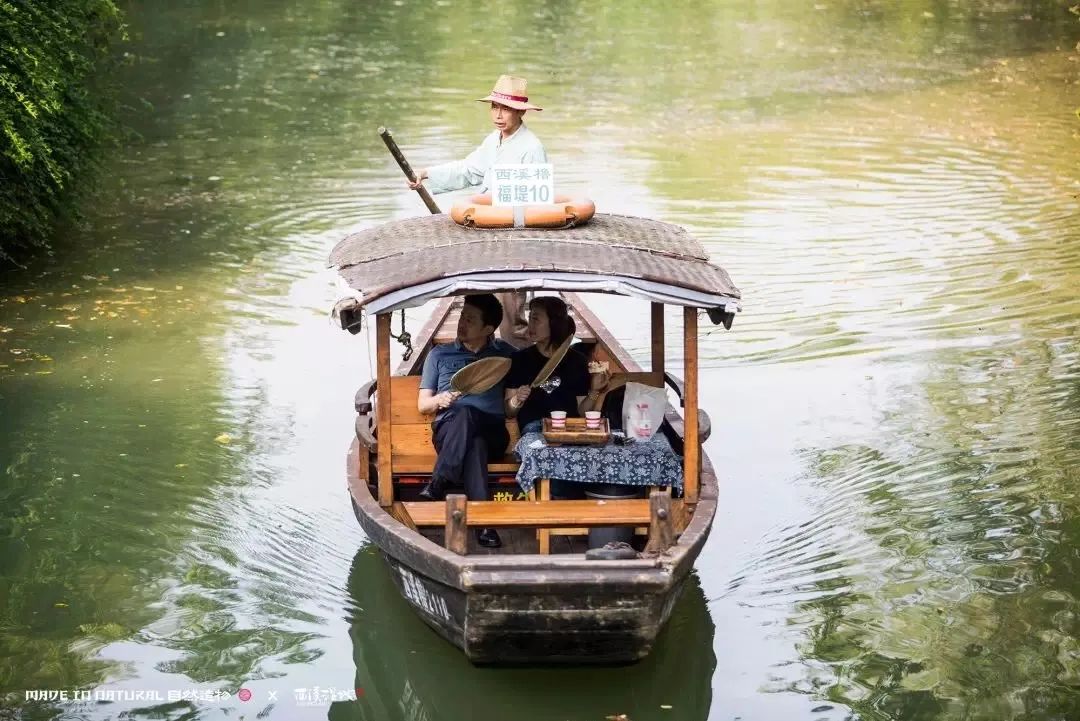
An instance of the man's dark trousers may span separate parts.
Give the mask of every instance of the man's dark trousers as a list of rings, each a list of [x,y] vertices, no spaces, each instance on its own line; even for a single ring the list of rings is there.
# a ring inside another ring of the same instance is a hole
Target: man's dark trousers
[[[487,465],[491,460],[503,457],[509,441],[509,435],[504,417],[485,413],[472,406],[462,405],[453,405],[441,413],[433,425],[433,442],[437,452],[437,457],[432,476],[448,484],[464,483],[466,495],[469,500],[490,500],[489,494]]]

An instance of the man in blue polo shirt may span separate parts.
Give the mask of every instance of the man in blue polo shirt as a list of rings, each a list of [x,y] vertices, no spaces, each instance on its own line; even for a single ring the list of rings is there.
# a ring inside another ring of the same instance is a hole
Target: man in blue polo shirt
[[[487,463],[503,455],[510,440],[506,427],[502,383],[483,393],[463,395],[449,389],[451,378],[458,370],[479,359],[494,356],[509,357],[516,349],[493,335],[502,321],[503,309],[493,294],[466,295],[458,324],[456,341],[432,348],[424,363],[417,406],[422,413],[437,413],[432,428],[437,457],[431,480],[420,493],[421,498],[436,500],[444,499],[447,485],[463,483],[469,500],[489,500]],[[484,528],[477,531],[478,544],[488,547],[499,547],[501,542],[494,528]]]

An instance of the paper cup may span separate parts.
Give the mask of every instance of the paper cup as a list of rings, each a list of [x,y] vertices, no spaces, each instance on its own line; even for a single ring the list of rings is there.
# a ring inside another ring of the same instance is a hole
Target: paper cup
[[[551,411],[551,422],[553,428],[564,428],[566,424],[566,419],[567,413],[564,411]]]
[[[589,429],[595,429],[599,428],[600,424],[601,415],[600,411],[589,411],[585,412],[586,426]]]

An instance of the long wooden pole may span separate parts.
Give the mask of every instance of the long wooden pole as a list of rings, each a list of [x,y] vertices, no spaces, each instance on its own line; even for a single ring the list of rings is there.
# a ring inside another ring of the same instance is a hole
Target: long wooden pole
[[[686,503],[692,504],[698,502],[701,445],[699,440],[698,397],[698,309],[693,307],[684,307],[684,430],[684,498]],[[383,444],[380,438],[380,451]]]
[[[412,182],[416,182],[416,176],[414,172],[394,139],[390,130],[384,127],[379,127],[378,132],[392,155],[395,159],[407,178]],[[427,207],[432,214],[440,214],[441,211],[430,194],[425,187],[421,186],[416,190]]]
[[[665,352],[664,325],[664,304],[653,302],[651,306],[651,371],[663,375],[664,371]]]
[[[390,354],[391,313],[377,314],[376,329],[377,361],[377,455],[379,505],[388,509],[393,503],[392,466],[391,381]]]
[[[385,508],[390,508],[393,504],[391,396],[390,380],[391,376],[390,360],[391,314],[384,313],[377,316],[377,377],[378,399],[377,411],[378,431],[378,492],[380,505]],[[394,139],[390,130],[384,127],[378,127],[378,133],[407,178],[414,183],[417,177]],[[416,191],[432,214],[440,214],[441,211],[426,188],[421,185]]]

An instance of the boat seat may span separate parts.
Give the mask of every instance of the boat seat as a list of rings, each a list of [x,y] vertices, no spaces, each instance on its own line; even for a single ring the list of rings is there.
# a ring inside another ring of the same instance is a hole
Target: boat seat
[[[431,424],[435,415],[420,413],[417,407],[420,381],[420,376],[393,376],[391,380],[392,457],[391,462],[392,472],[396,479],[404,476],[421,477],[431,476],[436,459],[436,453],[432,440]],[[506,423],[510,440],[503,457],[488,464],[488,472],[493,475],[515,475],[520,465],[511,453],[519,437],[517,421],[508,418]]]
[[[392,468],[394,476],[427,476],[431,474],[437,456],[433,452],[429,454],[424,453],[393,455]],[[488,464],[488,472],[494,474],[516,474],[520,464],[512,457],[506,456],[503,458]]]
[[[493,501],[468,501],[466,526],[556,528],[569,524],[587,526],[647,526],[651,519],[649,499],[629,499],[620,501],[568,500],[506,504]],[[447,518],[445,504],[426,502],[407,502],[402,503],[417,527],[436,527],[445,526]]]

